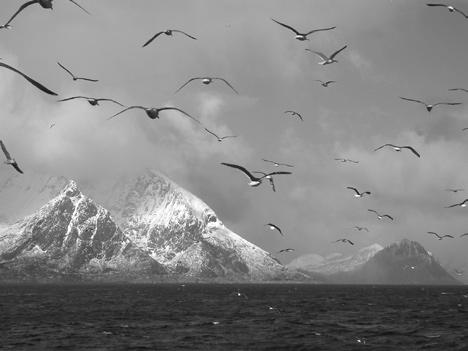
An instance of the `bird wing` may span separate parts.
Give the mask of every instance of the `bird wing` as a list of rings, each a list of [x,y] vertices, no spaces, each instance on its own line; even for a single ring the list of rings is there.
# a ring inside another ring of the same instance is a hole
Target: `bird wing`
[[[267,176],[276,175],[283,175],[292,174],[292,172],[282,171],[277,171],[279,172],[274,172],[267,174]]]
[[[438,233],[434,232],[426,232],[429,234],[434,235],[440,238],[440,235]]]
[[[406,148],[413,152],[417,157],[420,157],[420,155],[413,147],[409,146],[403,146],[400,148]]]
[[[206,131],[210,134],[216,137],[217,138],[219,138],[218,135],[217,135],[213,132],[209,130],[206,128],[204,128],[205,130]]]
[[[464,12],[459,9],[454,7],[454,10],[462,15],[466,18],[468,18],[468,17]]]
[[[163,31],[157,33],[146,42],[144,43],[142,47],[146,47],[148,45],[159,36],[165,32]]]
[[[33,4],[38,2],[38,0],[31,0],[21,5],[19,8],[8,21],[7,23],[6,23],[2,26],[0,28],[4,28],[8,27],[12,20],[23,10],[27,7]]]
[[[81,9],[86,13],[89,15],[91,15],[91,13],[89,12],[83,7],[75,1],[74,0],[70,0],[70,2],[71,2]]]
[[[427,104],[425,102],[415,99],[408,98],[402,97],[399,98],[407,101],[419,103],[424,105],[427,106]]]
[[[23,172],[19,167],[17,163],[16,162],[12,164],[11,164],[14,169],[20,173],[23,174]]]
[[[7,150],[5,145],[4,144],[2,140],[0,140],[0,145],[3,152],[4,153],[7,160],[11,160],[11,156]]]
[[[447,206],[444,208],[451,208],[456,207],[461,205],[461,203],[456,203],[458,204],[449,205],[451,206]]]
[[[319,56],[322,60],[327,61],[329,58],[324,54],[320,52],[311,50],[309,49],[305,49],[306,51],[310,51],[310,52],[314,53]]]
[[[463,233],[465,234],[461,234],[460,237],[468,236],[468,233]]]
[[[374,152],[379,150],[387,146],[391,146],[393,147],[396,145],[390,144],[385,144],[373,150]]]
[[[273,21],[282,26],[289,29],[295,33],[295,34],[299,35],[302,34],[297,31],[297,30],[290,26],[280,22],[274,19],[272,19]]]
[[[25,79],[37,88],[46,93],[50,95],[52,95],[57,96],[58,94],[50,90],[38,82],[31,78],[25,74],[14,68],[4,63],[0,63],[0,66],[4,67],[13,71],[19,74]]]
[[[180,87],[176,90],[174,94],[178,92],[187,85],[191,82],[195,80],[202,79],[204,78],[198,77],[194,77],[196,78],[192,78],[190,79]]]
[[[269,178],[269,181],[272,188],[273,192],[276,192],[276,190],[273,178],[271,178],[273,177]]]
[[[292,165],[284,163],[279,163],[279,165],[287,167],[294,167],[294,165]]]
[[[226,80],[223,78],[215,77],[211,79],[220,80],[224,82],[237,94],[239,94],[237,90]]]
[[[332,30],[336,28],[336,26],[331,27],[318,29],[316,29],[312,30],[306,33],[305,36],[307,36],[313,33],[321,31],[325,31]]]
[[[162,107],[164,108],[160,108],[159,111],[168,110],[175,110],[181,113],[195,121],[195,122],[199,123],[201,122],[189,114],[182,110],[178,108],[174,107]]]
[[[360,193],[356,188],[352,187],[349,187],[348,185],[347,189],[355,190],[353,191],[358,195],[360,195]]]
[[[181,33],[183,34],[190,38],[195,39],[193,40],[197,40],[198,39],[180,30],[173,30],[171,31]]]
[[[461,91],[468,92],[468,89],[460,88],[453,88],[451,89],[447,89],[450,91]]]
[[[395,219],[393,217],[387,214],[382,216],[382,217],[386,217],[393,221]]]
[[[142,106],[131,106],[129,107],[128,107],[115,114],[108,118],[108,120],[109,120],[127,111],[131,109],[139,108],[140,109],[146,110],[146,108]]]
[[[275,164],[276,162],[270,160],[264,159],[262,159],[263,161]]]
[[[355,161],[355,160],[348,159],[349,162],[356,163],[356,164],[360,162],[359,161]]]
[[[438,4],[430,3],[425,5],[428,5],[426,6],[435,7],[447,7],[447,5],[443,4]]]
[[[345,46],[333,53],[330,57],[330,59],[334,59],[334,57],[336,57],[339,53],[347,48],[347,45],[345,45]]]
[[[89,99],[88,97],[80,96],[73,96],[75,97],[71,97],[63,99],[58,100],[58,102],[62,102],[71,100],[76,99]]]
[[[257,178],[250,173],[247,169],[241,166],[235,164],[225,163],[224,162],[220,164],[237,169],[241,171],[245,174],[246,174],[249,179],[251,180],[255,180],[259,179]]]
[[[98,98],[95,100],[100,101],[107,101],[112,102],[119,105],[123,107],[125,107],[124,105],[117,101],[113,99],[105,98]]]
[[[451,235],[446,235],[448,234],[444,235],[443,234],[442,238],[446,237],[449,238],[455,238]]]
[[[87,78],[83,77],[76,77],[77,80],[83,80],[93,82],[98,82],[98,80],[94,79]]]
[[[59,62],[56,63],[71,76],[74,78],[76,78],[74,74],[68,69]]]
[[[272,227],[278,231],[282,236],[283,234],[280,228],[276,225],[272,223],[268,223],[267,225]]]
[[[227,135],[229,136],[224,136],[219,139],[223,139],[221,140],[225,139],[230,138],[235,138],[238,136],[234,135]]]
[[[345,239],[346,241],[347,242],[352,245],[354,245],[354,244],[351,240],[347,239]]]
[[[457,105],[461,105],[462,103],[445,102],[444,102],[441,102],[433,104],[433,107],[440,105],[448,105],[452,106]]]
[[[378,215],[380,215],[378,212],[372,209],[368,209],[369,212],[372,212]]]

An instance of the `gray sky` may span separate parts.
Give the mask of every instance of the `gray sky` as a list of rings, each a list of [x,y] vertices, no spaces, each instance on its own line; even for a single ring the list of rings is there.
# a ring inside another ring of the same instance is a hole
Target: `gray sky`
[[[173,113],[163,114],[160,120],[150,121],[142,111],[131,111],[109,122],[105,119],[120,109],[112,104],[93,108],[84,101],[58,103],[6,70],[0,70],[0,135],[25,171],[65,175],[80,181],[101,181],[128,171],[137,172],[146,166],[158,169],[208,203],[231,229],[271,252],[287,247],[297,248],[296,255],[312,252],[325,254],[336,251],[347,253],[375,242],[385,245],[405,237],[419,241],[449,266],[468,268],[466,256],[468,241],[461,239],[438,241],[425,233],[429,230],[458,236],[468,231],[466,210],[443,208],[468,196],[467,172],[468,134],[460,129],[468,126],[467,107],[441,107],[428,114],[422,106],[399,100],[398,95],[430,101],[467,101],[467,94],[448,92],[449,88],[468,86],[466,30],[468,21],[458,14],[425,6],[426,1],[325,0],[303,1],[224,1],[80,0],[93,16],[88,16],[66,0],[56,0],[53,12],[32,5],[13,21],[13,29],[0,32],[0,57],[64,96],[79,95],[114,98],[128,105],[177,106],[198,117],[207,127],[221,133],[241,136],[220,144],[188,119]],[[277,179],[278,192],[273,194],[268,186],[251,189],[242,173],[220,166],[220,162],[238,163],[250,169],[272,169],[261,157],[294,164],[294,176]],[[194,82],[175,96],[173,92],[189,78],[202,75],[223,76],[241,93],[238,96],[219,82],[206,86]],[[298,42],[290,31],[272,22],[271,17],[302,30],[333,26],[338,29],[310,35],[310,41]],[[331,53],[346,44],[350,47],[337,57],[340,63],[322,67],[305,48]],[[421,160],[408,153],[395,153],[390,150],[371,151],[382,143],[411,144],[422,154]],[[155,33],[168,28],[181,29],[199,38],[195,41],[183,36],[161,36],[145,49],[140,46]],[[98,83],[74,82],[55,64],[58,60],[77,74],[99,79]],[[1,17],[3,22],[18,8],[18,1],[3,0]],[[396,217],[395,223],[378,221],[367,209],[377,209]],[[346,185],[374,192],[370,198],[354,199]],[[287,234],[285,239],[267,230],[262,224],[273,221]],[[357,242],[355,247],[329,244],[344,235]],[[336,163],[334,157],[348,157],[361,161],[358,165]],[[303,114],[303,123],[282,113],[290,108]],[[323,89],[314,79],[338,80],[337,84]],[[466,193],[451,194],[443,190],[448,187],[467,187]],[[351,231],[355,224],[369,227],[370,233]],[[464,1],[451,1],[456,6],[468,11]],[[12,171],[3,167],[1,175]]]

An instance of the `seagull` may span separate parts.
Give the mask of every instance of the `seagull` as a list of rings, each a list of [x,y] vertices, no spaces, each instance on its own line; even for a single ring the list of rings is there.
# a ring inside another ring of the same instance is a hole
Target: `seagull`
[[[271,163],[276,167],[282,166],[289,167],[294,167],[294,166],[289,164],[277,162],[271,160],[263,159],[261,159],[265,162]]]
[[[230,294],[235,296],[237,297],[241,297],[245,299],[248,299],[247,295],[243,293],[242,294],[238,288],[237,291]]]
[[[399,98],[402,99],[406,101],[414,102],[422,104],[425,106],[427,111],[430,112],[431,112],[434,107],[441,105],[447,105],[452,106],[457,105],[461,105],[461,103],[445,102],[441,102],[433,104],[428,104],[420,100],[402,97]]]
[[[348,186],[347,189],[353,190],[355,192],[354,197],[358,198],[362,198],[363,197],[366,195],[371,195],[371,192],[369,191],[359,192],[359,190],[353,187]]]
[[[353,228],[359,231],[365,230],[363,231],[369,232],[368,228],[366,227],[354,226]]]
[[[451,5],[441,4],[428,3],[427,6],[432,7],[443,7],[447,8],[449,12],[454,13],[452,12],[457,12],[464,16],[466,18],[468,18],[468,17],[465,13]]]
[[[320,52],[311,50],[309,49],[304,49],[307,51],[314,53],[319,56],[322,60],[322,61],[317,64],[324,65],[326,65],[339,62],[334,58],[340,53],[340,52],[347,48],[347,45],[345,45],[345,46],[338,50],[328,57],[324,54]]]
[[[179,91],[191,82],[195,80],[201,80],[203,84],[207,85],[211,84],[214,80],[219,80],[223,82],[228,86],[237,94],[239,94],[238,92],[226,79],[218,77],[196,77],[190,79],[175,91],[175,93],[179,92]]]
[[[322,86],[326,88],[326,86],[327,88],[330,84],[335,83],[337,82],[332,80],[330,81],[324,81],[320,80],[316,80],[314,81],[320,82]]]
[[[429,234],[434,235],[439,239],[437,240],[441,240],[446,237],[449,238],[454,238],[453,236],[449,235],[439,235],[438,233],[432,232],[426,232]]]
[[[98,82],[98,80],[94,79],[87,78],[83,77],[78,77],[76,76],[68,69],[59,62],[56,63],[72,77],[73,81],[82,80],[93,82]]]
[[[409,146],[399,146],[391,144],[385,144],[381,146],[375,149],[374,148],[374,152],[387,146],[388,146],[392,147],[394,151],[400,152],[403,149],[407,149],[411,151],[412,153],[418,157],[420,157],[420,155],[413,147]]]
[[[447,89],[450,91],[462,91],[468,93],[468,89],[462,88],[453,88],[451,89]]]
[[[324,28],[312,30],[306,33],[301,33],[297,31],[297,30],[290,26],[280,22],[274,19],[272,19],[273,21],[282,26],[292,31],[296,34],[295,39],[296,39],[300,41],[310,40],[306,37],[309,37],[307,36],[316,32],[332,30],[336,28],[335,26],[333,27]]]
[[[290,113],[292,117],[293,116],[297,116],[302,122],[303,120],[303,118],[300,113],[296,112],[297,111],[287,110],[289,111],[284,111],[284,113]]]
[[[7,64],[3,63],[0,62],[0,66],[3,67],[4,67],[20,75],[37,88],[46,93],[50,95],[56,95],[58,94],[50,90],[38,82],[34,80],[25,74],[21,72],[15,68],[12,67]]]
[[[10,23],[11,23],[14,18],[23,10],[29,6],[37,3],[42,7],[46,9],[51,9],[52,11],[53,6],[52,4],[53,0],[32,0],[26,2],[19,7],[19,8],[8,21],[7,23],[1,26],[0,25],[0,29],[4,28],[6,29],[10,29],[11,27]],[[89,14],[91,14],[89,12],[80,5],[73,0],[69,0],[71,2],[80,8],[85,12]]]
[[[180,109],[175,107],[168,107],[156,108],[152,107],[136,106],[130,106],[108,118],[109,119],[111,119],[122,113],[135,108],[144,110],[150,119],[154,119],[159,118],[159,114],[161,111],[170,110],[174,110],[179,112],[190,118],[195,121],[195,122],[200,123],[199,121],[187,113]]]
[[[259,186],[262,182],[262,180],[268,176],[283,174],[293,174],[290,172],[273,172],[269,174],[265,175],[261,177],[256,177],[245,168],[241,166],[224,162],[220,164],[230,167],[235,168],[241,171],[250,179],[249,186],[254,187],[255,187]]]
[[[174,32],[175,33],[179,33],[183,34],[188,37],[192,39],[196,40],[198,39],[180,30],[172,29],[166,29],[168,30],[158,32],[145,43],[142,47],[146,47],[148,45],[159,36],[163,34],[167,35],[168,36],[172,36]]]
[[[283,237],[284,235],[279,227],[272,223],[268,223],[264,225],[267,226],[271,229],[269,230],[277,230]]]
[[[466,199],[460,203],[455,204],[445,207],[447,208],[460,207],[467,207],[468,199]]]
[[[222,142],[224,139],[231,138],[235,138],[238,136],[232,135],[231,135],[220,137],[218,135],[211,131],[206,128],[205,127],[205,131],[206,131],[210,134],[216,137],[218,141],[218,142]]]
[[[372,209],[368,209],[369,212],[372,212],[376,214],[378,219],[380,220],[386,217],[387,218],[393,221],[394,219],[393,217],[387,214],[382,215],[380,214],[376,211]]]
[[[354,244],[351,240],[344,238],[343,239],[339,239],[331,243],[344,242],[342,243],[347,243],[351,245],[355,245]]]
[[[125,107],[124,105],[115,100],[106,98],[96,98],[81,96],[75,96],[73,97],[66,98],[64,99],[58,100],[58,102],[62,102],[69,101],[75,99],[86,99],[90,105],[95,106],[99,105],[99,101],[107,101],[112,102],[119,105],[123,107]]]
[[[460,237],[460,238],[466,236],[468,236],[468,233],[463,233],[465,234],[461,234]]]
[[[449,188],[444,190],[455,193],[459,192],[464,191],[464,189],[458,188],[452,189],[454,188]]]
[[[10,165],[17,171],[22,174],[23,174],[23,172],[19,167],[15,159],[13,159],[7,150],[2,140],[0,140],[0,146],[6,158],[6,161],[3,163]]]
[[[53,128],[56,124],[57,123],[52,123],[51,125],[50,123],[49,129]]]
[[[291,248],[286,248],[288,249],[283,249],[277,252],[278,253],[286,253],[295,251],[295,249]]]
[[[352,162],[350,163],[355,163],[355,164],[359,163],[359,161],[351,160],[353,159],[340,158],[336,158],[333,160],[339,161],[343,163]]]

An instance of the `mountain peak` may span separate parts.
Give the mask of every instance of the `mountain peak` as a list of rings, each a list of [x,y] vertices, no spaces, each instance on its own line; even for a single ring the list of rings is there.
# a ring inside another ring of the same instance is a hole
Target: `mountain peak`
[[[76,197],[80,195],[81,195],[81,193],[76,182],[73,180],[69,180],[68,184],[62,189],[61,194],[61,195],[69,197]]]

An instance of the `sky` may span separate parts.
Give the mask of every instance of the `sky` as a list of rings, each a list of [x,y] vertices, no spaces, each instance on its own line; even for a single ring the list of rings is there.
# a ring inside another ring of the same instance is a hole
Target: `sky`
[[[428,8],[425,1],[389,0],[238,1],[212,0],[159,2],[151,0],[125,1],[121,0],[79,1],[92,15],[87,15],[67,0],[55,0],[52,12],[33,4],[12,21],[12,29],[0,31],[0,56],[4,62],[18,68],[58,93],[60,98],[78,95],[116,99],[126,105],[141,105],[150,107],[177,106],[199,119],[206,127],[222,135],[233,134],[239,137],[220,143],[192,121],[174,112],[162,113],[159,120],[149,120],[143,111],[133,110],[107,121],[121,107],[104,103],[94,108],[84,101],[58,102],[56,97],[46,95],[6,69],[0,70],[0,137],[26,172],[63,175],[81,182],[97,182],[147,168],[157,169],[205,201],[231,230],[272,253],[288,246],[297,250],[281,258],[286,262],[307,252],[325,255],[334,252],[348,254],[376,242],[385,246],[403,238],[419,241],[447,267],[468,269],[468,239],[437,240],[425,232],[432,231],[458,236],[468,231],[466,208],[444,209],[468,197],[468,134],[461,129],[468,126],[467,105],[438,107],[428,114],[423,106],[398,99],[400,95],[432,102],[468,102],[468,94],[447,91],[451,88],[468,88],[466,19],[443,8]],[[262,158],[293,164],[293,175],[276,178],[277,192],[273,193],[267,184],[251,189],[241,172],[222,166],[220,162],[240,164],[251,170],[278,170],[263,162]],[[239,96],[219,81],[207,86],[195,81],[174,95],[175,90],[192,77],[208,75],[226,78],[239,92]],[[270,20],[274,19],[304,31],[336,25],[336,30],[312,34],[307,42],[296,41],[292,32]],[[330,53],[345,45],[349,47],[337,56],[338,63],[321,67],[318,58],[305,48]],[[407,152],[396,153],[389,149],[372,152],[384,143],[411,145],[422,154],[420,159]],[[196,37],[196,41],[181,35],[161,36],[144,49],[142,45],[156,32],[167,29],[180,29]],[[99,79],[99,83],[75,82],[57,65],[58,61],[82,76]],[[17,10],[19,1],[2,0],[1,22],[5,21]],[[372,192],[371,196],[355,200],[347,185]],[[378,221],[368,208],[393,215],[395,222]],[[263,226],[271,221],[283,229],[284,238]],[[355,246],[330,243],[342,236],[356,242]],[[283,113],[290,109],[302,113],[303,122]],[[360,164],[338,163],[337,156],[358,160]],[[314,79],[338,81],[325,89]],[[450,187],[467,189],[455,195],[444,190]],[[468,13],[468,5],[462,1],[451,2]],[[369,227],[369,233],[353,231],[355,225]],[[3,166],[0,177],[10,176],[13,170]]]

